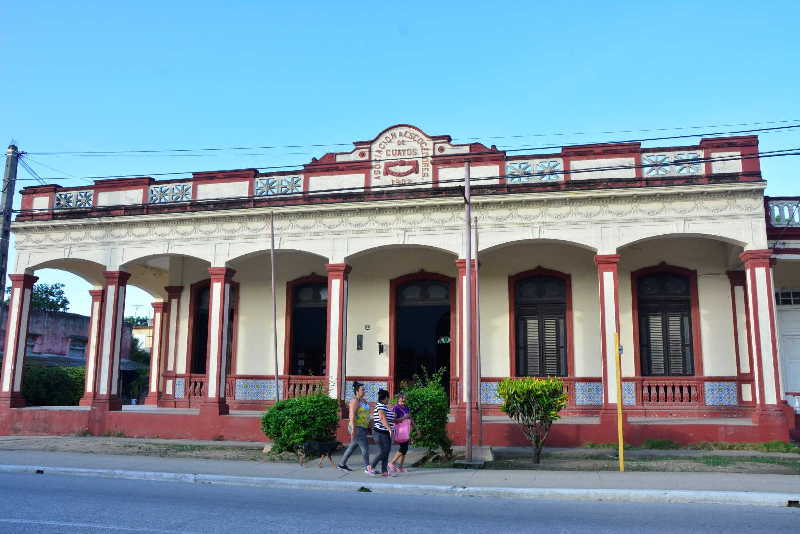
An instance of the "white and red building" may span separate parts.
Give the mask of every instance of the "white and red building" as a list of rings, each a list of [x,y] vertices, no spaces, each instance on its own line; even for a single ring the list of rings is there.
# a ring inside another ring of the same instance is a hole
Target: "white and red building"
[[[8,338],[0,385],[0,432],[120,431],[131,436],[260,439],[259,414],[276,399],[274,376],[278,372],[281,396],[296,395],[323,381],[332,396],[346,400],[353,380],[364,381],[371,396],[382,386],[394,393],[421,368],[444,368],[451,401],[451,437],[463,443],[468,406],[464,378],[466,368],[482,406],[482,424],[475,424],[475,438],[489,444],[523,443],[522,436],[499,411],[495,384],[507,376],[558,375],[566,382],[570,403],[550,436],[553,444],[612,441],[616,431],[616,402],[624,403],[626,435],[634,444],[650,437],[689,442],[787,440],[796,420],[786,392],[799,394],[797,340],[800,327],[800,223],[768,218],[756,136],[712,138],[690,146],[644,148],[638,143],[571,146],[549,154],[517,154],[476,143],[455,145],[449,136],[430,136],[412,126],[398,124],[346,152],[326,154],[295,171],[261,173],[254,169],[196,173],[189,179],[155,181],[151,178],[101,180],[88,187],[37,186],[23,189],[22,209],[13,227],[17,250]],[[81,276],[94,286],[86,391],[81,407],[47,412],[24,406],[19,381],[30,289],[37,268],[58,268]],[[126,286],[140,287],[155,297],[150,392],[146,408],[121,409],[115,389]],[[477,260],[465,261],[463,182],[468,164],[478,227]],[[277,371],[272,347],[269,230],[273,213],[276,236]],[[471,356],[464,348],[467,304],[477,310]],[[615,382],[614,334],[618,332],[623,350],[621,399]],[[479,299],[464,302],[465,274],[471,267]],[[776,306],[775,293],[787,289],[791,304]]]

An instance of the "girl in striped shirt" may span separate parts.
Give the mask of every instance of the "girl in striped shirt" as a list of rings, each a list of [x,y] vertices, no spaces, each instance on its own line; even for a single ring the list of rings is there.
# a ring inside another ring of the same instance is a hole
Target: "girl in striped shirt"
[[[390,410],[386,404],[390,395],[387,390],[380,389],[378,393],[378,401],[373,412],[373,436],[379,447],[380,451],[365,471],[368,475],[376,476],[375,468],[380,461],[381,463],[383,477],[396,476],[388,471],[388,461],[391,445],[391,434],[394,424],[394,412]]]

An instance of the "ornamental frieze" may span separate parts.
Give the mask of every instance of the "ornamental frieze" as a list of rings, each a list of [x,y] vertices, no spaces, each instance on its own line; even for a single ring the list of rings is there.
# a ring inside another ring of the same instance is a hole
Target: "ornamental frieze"
[[[524,227],[534,224],[604,223],[661,220],[673,218],[763,217],[763,198],[760,190],[748,189],[689,193],[685,192],[562,198],[535,198],[503,199],[475,197],[474,213],[482,227]],[[122,242],[217,240],[229,238],[264,239],[269,230],[269,214],[249,212],[240,215],[229,212],[223,215],[206,212],[178,216],[146,216],[100,220],[71,220],[55,223],[28,222],[15,224],[13,228],[19,249],[47,244],[112,244]],[[279,209],[275,211],[276,234],[293,237],[304,236],[322,237],[333,234],[358,234],[396,230],[433,231],[459,229],[463,223],[463,206],[457,203],[439,203],[421,200],[413,206],[384,204],[367,206],[283,211]]]

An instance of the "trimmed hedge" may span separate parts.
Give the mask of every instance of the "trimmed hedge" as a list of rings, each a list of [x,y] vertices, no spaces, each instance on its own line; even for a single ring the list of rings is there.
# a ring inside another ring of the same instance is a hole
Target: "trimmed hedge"
[[[46,366],[39,364],[26,364],[23,369],[22,392],[28,406],[69,406],[78,405],[80,399],[84,392],[85,370],[84,366],[76,367]]]
[[[313,394],[307,396],[297,397],[280,401],[274,405],[263,415],[261,424],[263,433],[273,442],[272,452],[277,454],[286,451],[293,452],[306,441],[334,441],[339,418],[339,406],[338,401],[323,394]]]

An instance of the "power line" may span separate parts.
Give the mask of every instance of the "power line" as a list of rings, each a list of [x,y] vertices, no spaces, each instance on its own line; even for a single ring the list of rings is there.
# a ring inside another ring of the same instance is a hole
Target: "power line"
[[[171,206],[195,204],[205,204],[223,201],[254,200],[279,200],[304,197],[306,193],[283,193],[266,196],[251,196],[225,197],[196,200],[177,201],[161,204],[133,204],[106,206],[99,208],[106,211],[122,208],[133,208],[149,206]],[[415,186],[433,184],[433,180],[408,184],[389,184],[371,185],[368,190],[365,186],[345,187],[335,187],[313,191],[308,194],[315,196],[330,193],[372,192],[376,190],[408,189]],[[561,171],[552,174],[567,174],[636,168],[653,167],[659,165],[639,165],[635,166],[604,167],[583,169],[574,171]],[[520,186],[534,186],[563,184],[562,180],[551,182],[540,182],[506,183],[505,187],[516,188]],[[602,181],[616,182],[647,181],[647,178],[641,178],[625,176],[603,177]],[[516,176],[505,174],[478,178],[472,178],[470,182],[484,182],[494,180],[512,178]],[[800,146],[788,152],[766,154],[760,157],[800,156]],[[759,158],[759,154],[751,156],[710,159],[704,161],[728,161]],[[456,178],[437,181],[438,185],[447,184],[459,184],[464,182],[464,178]],[[18,213],[50,212],[51,208],[13,210]],[[72,210],[96,210],[97,206],[92,208],[78,208],[66,209],[60,213],[68,213]],[[411,192],[424,191],[420,189],[411,189]],[[525,176],[538,176],[536,174]],[[665,179],[676,178],[672,176]],[[693,177],[702,177],[698,175]]]
[[[553,145],[534,147],[530,146],[500,151],[505,153],[513,152],[560,149],[578,146],[584,146],[602,144],[609,145],[649,141],[675,139],[700,136],[704,137],[709,136],[729,135],[755,132],[770,133],[792,129],[800,128],[800,124],[793,125],[746,130],[707,132],[694,134],[611,141],[573,145]],[[127,178],[148,176],[152,177],[159,176],[176,176],[190,174],[198,171],[174,171],[172,172],[159,172],[153,173],[149,172],[133,174],[119,175],[89,176],[80,178],[93,180],[117,178]],[[352,164],[361,164],[379,162],[400,161],[408,158],[390,158],[381,160],[361,160],[349,162],[314,163],[315,167],[319,168]],[[298,169],[302,165],[274,165],[276,166],[254,167],[260,171]],[[472,157],[482,155],[498,154],[494,151],[483,151],[464,155]],[[61,177],[46,177],[45,180],[64,180],[69,178]]]
[[[75,151],[55,151],[29,152],[34,155],[50,156],[58,155],[93,156],[129,154],[161,154],[176,153],[176,155],[184,156],[191,152],[217,152],[255,150],[267,150],[309,148],[344,147],[353,147],[353,142],[346,143],[328,143],[244,146],[187,148],[147,149],[128,149],[112,151],[93,150]],[[500,139],[521,139],[533,137],[540,137],[580,135],[606,135],[622,133],[675,131],[710,128],[725,128],[751,126],[771,124],[783,124],[800,122],[800,118],[789,120],[765,121],[738,123],[725,123],[719,124],[652,128],[609,130],[594,132],[560,132],[478,137],[454,137],[453,140],[479,141],[483,139],[495,140]],[[688,135],[662,138],[656,138],[653,140],[682,137],[694,137],[714,134],[692,134]]]
[[[800,147],[780,149],[768,151],[761,151],[755,154],[725,157],[724,158],[712,157],[687,158],[673,161],[669,164],[678,163],[682,164],[715,162],[732,161],[796,155],[795,152],[800,151]],[[556,170],[546,173],[550,175],[554,174],[561,175],[566,174],[570,175],[590,172],[658,167],[664,167],[666,163],[651,163],[649,164],[603,166],[580,169],[562,170]],[[141,173],[133,175],[119,175],[84,177],[84,179],[94,179],[129,178],[142,177]],[[191,172],[171,172],[167,173],[153,173],[146,175],[150,177],[188,174]],[[392,158],[383,160],[374,160],[379,162],[402,161],[406,158]],[[493,152],[470,153],[470,156],[497,154]],[[66,180],[70,178],[58,177],[48,177],[47,180]],[[532,173],[530,176],[543,175],[543,173]],[[366,163],[372,160],[364,160],[357,163]],[[262,167],[259,169],[267,169]]]

